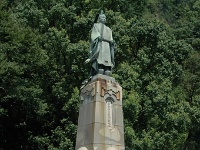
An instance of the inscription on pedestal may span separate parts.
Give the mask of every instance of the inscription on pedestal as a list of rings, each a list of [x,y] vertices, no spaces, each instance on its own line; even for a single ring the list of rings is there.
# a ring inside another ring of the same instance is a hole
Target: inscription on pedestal
[[[112,111],[113,107],[113,104],[112,104],[114,100],[112,99],[114,98],[108,97],[106,100],[106,126],[110,129],[114,128],[113,127],[113,115]]]
[[[106,104],[106,124],[110,129],[112,126],[112,104],[109,100]]]

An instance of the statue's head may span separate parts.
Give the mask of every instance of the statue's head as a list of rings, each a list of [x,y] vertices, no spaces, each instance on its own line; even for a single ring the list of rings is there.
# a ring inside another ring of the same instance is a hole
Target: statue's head
[[[101,12],[98,17],[98,22],[105,23],[106,21],[106,17],[104,13],[103,14],[103,10],[101,10]]]

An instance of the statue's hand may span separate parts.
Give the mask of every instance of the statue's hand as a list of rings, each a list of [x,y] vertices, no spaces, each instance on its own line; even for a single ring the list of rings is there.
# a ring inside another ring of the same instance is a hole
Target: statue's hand
[[[100,40],[98,41],[103,41],[103,39],[100,35],[98,39]]]
[[[83,63],[87,64],[90,60],[89,58]]]

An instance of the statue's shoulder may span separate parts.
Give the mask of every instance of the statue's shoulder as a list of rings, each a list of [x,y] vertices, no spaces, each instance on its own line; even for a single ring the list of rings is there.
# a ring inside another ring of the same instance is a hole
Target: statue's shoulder
[[[111,32],[109,31],[112,31],[111,28],[105,25],[104,29],[105,28],[107,31]]]
[[[93,26],[93,28],[97,28],[98,27],[98,23],[94,23]]]
[[[106,27],[110,30],[112,29],[107,26]]]
[[[109,27],[102,23],[98,22],[99,23],[94,23],[95,28],[96,27],[99,27],[103,25],[105,27],[111,29]]]
[[[94,23],[93,28],[100,29],[101,27],[101,23]]]
[[[94,26],[98,26],[102,23],[94,23]]]

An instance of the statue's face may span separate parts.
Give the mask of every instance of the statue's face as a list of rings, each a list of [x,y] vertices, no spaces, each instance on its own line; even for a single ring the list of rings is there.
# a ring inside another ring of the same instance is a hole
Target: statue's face
[[[102,15],[99,15],[99,22],[104,23],[106,22],[106,16],[104,14],[100,14]]]

